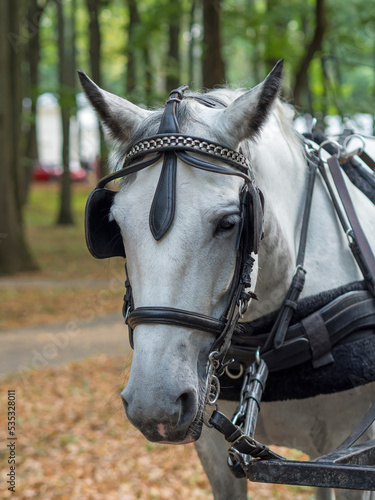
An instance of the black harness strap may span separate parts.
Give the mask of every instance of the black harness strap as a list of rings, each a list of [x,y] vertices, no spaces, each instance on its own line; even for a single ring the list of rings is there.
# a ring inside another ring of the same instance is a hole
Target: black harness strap
[[[365,162],[368,167],[375,172],[375,161],[364,151],[363,151],[358,155],[361,160]]]
[[[176,202],[176,181],[177,159],[176,155],[174,151],[165,152],[162,170],[160,176],[151,207],[149,221],[151,231],[155,239],[159,240],[163,237],[170,227],[174,218]],[[177,134],[179,130],[179,126],[177,117],[179,105],[183,97],[183,93],[188,87],[184,85],[171,92],[169,98],[166,103],[158,132],[159,135],[167,133]]]
[[[302,327],[304,328],[311,349],[312,363],[314,368],[318,368],[326,365],[334,361],[334,359],[331,350],[332,349],[329,332],[321,314],[318,311],[301,320]]]
[[[338,160],[336,156],[331,156],[328,160],[328,164],[335,184],[349,221],[351,227],[349,232],[346,233],[352,238],[351,246],[353,254],[373,295],[375,296],[375,259],[370,246],[360,224],[344,180]]]
[[[129,317],[128,322],[131,329],[133,329],[140,324],[160,324],[178,326],[189,328],[196,328],[202,331],[213,334],[217,336],[221,334],[225,326],[225,322],[216,319],[212,317],[190,311],[173,308],[157,307],[139,307],[133,311]]]
[[[289,289],[283,304],[269,336],[261,349],[262,354],[268,351],[273,344],[274,348],[278,349],[283,345],[286,333],[292,317],[293,313],[297,306],[297,302],[304,286],[306,272],[304,268],[304,263],[309,222],[317,167],[319,162],[317,158],[313,157],[308,160],[308,180],[307,191],[301,229],[299,248],[296,263],[296,269]]]

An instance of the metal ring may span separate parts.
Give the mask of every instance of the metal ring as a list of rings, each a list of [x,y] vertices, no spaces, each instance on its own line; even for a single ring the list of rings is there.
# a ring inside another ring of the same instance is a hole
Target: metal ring
[[[239,369],[237,373],[233,373],[229,370],[229,366],[226,366],[225,368],[225,372],[227,376],[231,379],[235,380],[241,378],[244,372],[244,369],[242,363],[240,363]]]
[[[260,365],[261,361],[260,352],[260,346],[259,346],[256,351],[255,355],[255,359],[258,365]]]
[[[349,228],[346,232],[346,236],[350,247],[355,241],[355,238],[354,233],[352,228]]]
[[[293,278],[297,276],[297,275],[300,270],[305,274],[307,274],[307,272],[303,266],[299,264],[299,265],[296,266],[293,276]]]
[[[211,406],[215,405],[219,397],[220,391],[220,383],[218,378],[214,375],[213,375],[210,382],[210,386],[206,396],[206,404],[210,406]],[[212,390],[214,388],[215,392],[211,392]]]
[[[322,157],[321,153],[324,148],[325,145],[330,144],[336,147],[337,149],[337,154],[330,156],[335,156],[339,157],[341,152],[343,148],[338,142],[331,140],[324,140],[320,145],[318,151],[318,155],[321,161],[322,161],[326,163],[328,162],[324,159]]]
[[[124,320],[125,325],[126,324],[128,324],[128,320],[131,309],[131,308],[130,304],[127,308]]]
[[[362,145],[361,147],[357,149],[352,153],[350,153],[350,157],[352,155],[360,155],[364,151],[366,143],[364,137],[359,134],[353,134],[345,138],[343,145],[344,149],[346,150],[351,140],[355,138],[359,139],[361,141]]]

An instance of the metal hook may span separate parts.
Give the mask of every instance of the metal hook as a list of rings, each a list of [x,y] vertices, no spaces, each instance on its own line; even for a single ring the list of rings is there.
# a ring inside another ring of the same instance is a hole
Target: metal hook
[[[260,346],[258,346],[258,347],[255,354],[255,359],[258,365],[260,365],[261,361],[260,352]]]

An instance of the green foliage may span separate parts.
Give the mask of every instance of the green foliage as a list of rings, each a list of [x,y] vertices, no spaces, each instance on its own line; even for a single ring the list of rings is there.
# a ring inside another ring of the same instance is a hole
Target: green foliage
[[[316,0],[222,0],[222,51],[226,66],[227,83],[231,85],[249,87],[257,84],[267,73],[275,62],[282,57],[285,61],[285,96],[293,101],[292,91],[297,72],[314,34]],[[322,49],[316,53],[309,69],[309,88],[304,90],[316,113],[339,113],[350,115],[356,112],[374,112],[375,76],[375,13],[372,3],[365,0],[326,0],[327,24]],[[196,34],[202,27],[202,13],[199,0],[195,2],[195,36],[190,31],[192,0],[177,2],[169,0],[138,0],[137,5],[140,21],[134,28],[132,47],[136,53],[137,67],[136,77],[137,85],[130,98],[138,103],[165,99],[165,75],[172,72],[166,68],[168,27],[176,16],[181,15],[182,25],[180,45],[181,71],[180,80],[189,83],[188,50],[192,39],[195,43],[194,68],[199,68],[201,34]],[[127,0],[106,0],[101,2],[100,23],[102,38],[102,64],[103,86],[114,93],[124,95],[127,63],[129,13]],[[42,54],[40,67],[41,77],[40,92],[49,91],[59,93],[57,73],[57,24],[55,2],[49,1],[42,18],[41,37]],[[77,0],[76,24],[77,66],[90,74],[88,29],[89,15],[85,0]],[[146,69],[150,70],[152,81],[152,95],[146,98]],[[145,64],[144,51],[149,51],[149,62]]]

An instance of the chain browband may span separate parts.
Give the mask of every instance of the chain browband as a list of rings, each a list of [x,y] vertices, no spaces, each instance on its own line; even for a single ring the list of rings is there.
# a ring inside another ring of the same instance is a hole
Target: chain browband
[[[164,152],[173,151],[185,162],[195,162],[194,166],[211,171],[215,173],[219,173],[238,176],[243,178],[250,183],[254,183],[254,178],[251,166],[247,158],[242,153],[227,148],[213,142],[208,142],[201,138],[181,134],[177,136],[172,134],[163,134],[154,136],[141,141],[132,146],[126,154],[122,168],[104,177],[97,182],[97,187],[103,187],[110,182],[114,180],[137,172],[157,162],[161,157]],[[190,155],[189,152],[196,153],[225,163],[229,166],[235,168],[238,172],[229,169],[223,166],[201,161]],[[148,159],[144,157],[154,153],[156,155]]]
[[[190,136],[182,135],[177,136],[173,135],[166,135],[162,136],[158,135],[136,143],[127,153],[125,163],[127,165],[129,161],[139,156],[150,153],[161,151],[166,151],[170,150],[177,151],[179,150],[197,152],[217,156],[220,160],[227,161],[229,160],[230,164],[244,173],[248,174],[251,170],[250,164],[245,156],[239,152],[227,148],[213,142],[208,142],[199,138]]]

